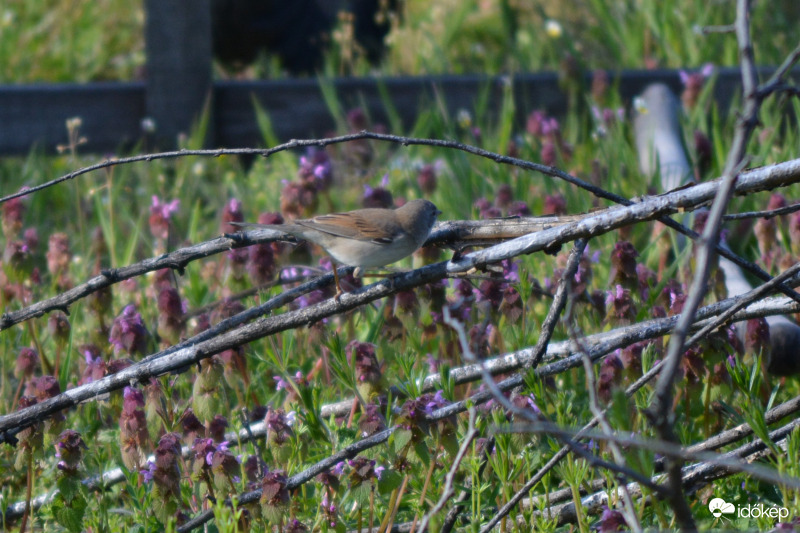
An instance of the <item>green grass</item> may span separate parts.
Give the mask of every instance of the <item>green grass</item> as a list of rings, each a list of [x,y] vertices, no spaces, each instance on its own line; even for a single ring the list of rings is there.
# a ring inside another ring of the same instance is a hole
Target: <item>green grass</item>
[[[334,38],[323,71],[328,75],[346,74],[361,75],[376,73],[385,75],[455,73],[508,73],[538,70],[560,70],[567,51],[585,67],[611,69],[696,67],[708,62],[726,66],[736,65],[738,56],[735,42],[724,34],[701,35],[697,28],[731,24],[734,11],[734,1],[706,2],[683,0],[673,2],[572,0],[555,3],[542,0],[523,2],[508,0],[439,0],[433,4],[422,0],[407,0],[399,17],[392,19],[392,29],[387,38],[388,52],[381,65],[372,68],[358,53],[345,60],[340,51],[353,45]],[[142,1],[103,0],[95,3],[85,0],[49,2],[41,0],[8,0],[0,10],[0,83],[12,83],[120,80],[141,79],[144,73],[143,25],[145,17]],[[755,3],[752,15],[754,35],[769,33],[770,39],[759,39],[755,48],[761,64],[776,65],[800,40],[800,30],[794,22],[800,15],[800,5],[793,0]],[[284,75],[274,58],[262,57],[242,76],[275,78]],[[559,37],[547,29],[555,23],[561,28]]]

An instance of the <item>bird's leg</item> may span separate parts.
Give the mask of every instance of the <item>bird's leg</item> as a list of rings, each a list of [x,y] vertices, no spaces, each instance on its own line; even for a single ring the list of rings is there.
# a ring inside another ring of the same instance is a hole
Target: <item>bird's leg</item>
[[[341,288],[340,284],[340,280],[338,274],[338,270],[337,265],[332,259],[332,267],[335,281],[336,289],[336,293],[333,299],[338,303],[341,296],[344,292]]]

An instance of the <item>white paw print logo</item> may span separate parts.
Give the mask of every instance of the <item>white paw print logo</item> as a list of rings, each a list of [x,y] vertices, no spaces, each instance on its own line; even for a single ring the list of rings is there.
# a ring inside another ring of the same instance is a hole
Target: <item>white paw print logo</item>
[[[709,503],[709,509],[714,517],[719,518],[723,514],[731,514],[735,512],[735,508],[734,504],[726,502],[723,498],[713,498]]]

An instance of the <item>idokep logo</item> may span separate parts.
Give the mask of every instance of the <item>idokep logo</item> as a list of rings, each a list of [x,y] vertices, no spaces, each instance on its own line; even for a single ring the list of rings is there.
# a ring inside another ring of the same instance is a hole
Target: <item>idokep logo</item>
[[[709,510],[716,519],[724,515],[731,515],[724,518],[758,518],[765,517],[783,521],[789,517],[789,511],[787,508],[776,506],[767,507],[762,504],[746,505],[740,506],[737,511],[735,504],[727,502],[723,498],[714,498],[709,503]]]
[[[735,508],[734,504],[726,502],[723,498],[713,498],[709,503],[709,509],[714,517],[719,518],[723,514],[731,514],[735,513]]]
[[[785,519],[789,517],[789,511],[787,508],[776,506],[767,507],[762,504],[750,505],[740,506],[737,512],[737,517],[748,518],[757,518],[764,517],[771,518],[783,521]]]

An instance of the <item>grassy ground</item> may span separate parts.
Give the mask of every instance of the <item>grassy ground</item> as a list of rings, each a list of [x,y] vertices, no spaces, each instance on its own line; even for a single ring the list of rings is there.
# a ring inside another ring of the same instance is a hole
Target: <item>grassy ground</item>
[[[405,0],[400,16],[391,20],[393,28],[387,38],[388,55],[376,71],[355,53],[348,61],[339,52],[352,46],[340,27],[332,38],[333,46],[326,59],[325,72],[364,74],[372,71],[388,75],[443,73],[494,73],[559,69],[566,51],[588,68],[622,69],[663,67],[672,68],[699,66],[707,62],[728,66],[738,63],[735,42],[723,34],[700,35],[699,27],[729,25],[734,3],[730,1],[704,2],[681,0],[676,2],[573,0],[559,2],[500,0],[440,0],[434,3],[418,0]],[[141,78],[144,72],[143,36],[144,12],[141,2],[123,2],[118,0],[54,2],[39,0],[7,0],[0,11],[0,83],[126,80]],[[756,43],[756,51],[763,64],[777,64],[800,38],[800,30],[795,22],[800,14],[800,5],[792,0],[754,3],[754,32],[769,32],[770,38]],[[262,57],[243,76],[281,76],[281,67],[268,57]]]
[[[259,487],[271,495],[237,521],[219,504],[214,527],[226,532],[262,520],[272,525],[340,532],[379,522],[396,507],[395,523],[411,522],[439,499],[446,474],[468,425],[465,415],[429,427],[417,414],[475,392],[480,385],[443,385],[440,396],[423,396],[415,381],[430,372],[465,364],[454,331],[442,323],[445,306],[466,324],[471,349],[482,358],[535,345],[568,251],[552,256],[537,252],[505,265],[504,271],[430,285],[312,325],[263,338],[189,369],[82,405],[20,437],[21,445],[0,447],[0,508],[25,499],[29,480],[34,497],[59,486],[63,496],[35,513],[27,523],[41,529],[161,531],[211,506],[210,500]],[[232,231],[226,222],[279,212],[287,218],[423,197],[436,203],[446,219],[475,219],[522,213],[582,213],[604,203],[558,181],[455,151],[363,142],[303,154],[285,153],[247,166],[234,158],[183,158],[114,167],[3,205],[2,309],[11,312],[79,284],[106,267],[120,267]],[[501,72],[538,68],[561,69],[568,51],[587,68],[735,64],[737,50],[732,35],[698,36],[694,26],[731,23],[733,8],[730,2],[682,2],[681,9],[658,7],[675,3],[571,1],[558,10],[540,3],[507,2],[517,15],[503,17],[503,2],[407,2],[405,23],[390,34],[390,48],[382,73]],[[281,285],[239,296],[257,282],[306,273],[301,266],[328,266],[318,248],[263,246],[253,251],[232,251],[189,264],[181,276],[161,271],[126,281],[70,307],[68,317],[55,312],[0,333],[0,414],[99,377],[288,289]],[[556,166],[628,198],[648,192],[639,173],[629,118],[616,115],[621,103],[613,92],[587,91],[560,125],[534,114],[525,131],[514,127],[510,94],[499,117],[490,120],[474,109],[443,117],[437,108],[422,114],[411,135],[452,139]],[[3,6],[0,48],[3,82],[135,79],[141,66],[141,8],[137,4],[12,2]],[[581,273],[588,297],[576,304],[576,325],[587,334],[654,317],[658,306],[672,315],[689,281],[683,268],[659,269],[668,253],[668,239],[654,239],[655,225],[645,223],[628,232],[613,232],[592,240]],[[798,395],[798,380],[773,381],[774,397],[762,398],[753,346],[741,354],[721,339],[707,342],[684,370],[675,409],[682,443],[694,443],[743,421],[757,421],[764,408]],[[551,437],[499,434],[486,469],[479,474],[480,449],[469,449],[457,482],[477,487],[465,510],[474,531],[550,458],[559,444]],[[611,405],[610,422],[621,431],[653,437],[652,428],[638,409],[651,403],[650,387],[626,401],[618,392],[663,355],[657,341],[615,354],[597,368],[601,400]],[[702,528],[765,529],[773,524],[764,518],[722,523],[706,512],[708,499],[786,506],[800,515],[798,494],[738,475],[717,481],[689,499]],[[591,419],[583,369],[574,369],[549,380],[528,379],[523,397],[533,401],[546,419],[570,428]],[[730,143],[734,117],[719,117],[706,91],[683,120],[688,139],[699,131],[710,139],[710,152],[690,146],[702,179],[718,176]],[[758,3],[752,18],[759,63],[776,65],[799,38],[795,2]],[[51,179],[98,160],[77,146],[58,158],[32,152],[27,158],[0,160],[2,195]],[[383,425],[402,424],[387,446],[372,449],[334,475],[309,482],[290,495],[282,492],[279,470],[293,475]],[[729,227],[735,249],[774,273],[797,260],[793,221],[778,219],[772,243],[741,227]],[[784,120],[786,108],[771,102],[760,116],[763,123],[750,147],[752,167],[796,158],[798,128]],[[634,263],[659,273],[649,285],[630,284],[628,311],[618,314],[607,300],[616,280],[611,257],[624,239],[639,253]],[[533,489],[538,495],[563,486],[576,491],[596,478],[618,483],[609,472],[575,458],[564,462]],[[371,402],[392,386],[408,395],[372,412],[321,419],[319,406],[358,395]],[[271,406],[269,440],[221,445],[220,430],[240,430],[246,420],[264,419],[263,406]],[[81,487],[77,480],[124,464],[127,481],[100,492]],[[639,511],[643,525],[666,530],[675,526],[667,504],[656,500]],[[507,420],[502,408],[480,409],[476,423],[482,437]],[[426,250],[397,265],[406,268],[449,259],[452,251]],[[628,464],[648,476],[654,474],[653,455],[626,449]],[[731,210],[765,209],[771,199],[767,193],[736,200]],[[527,511],[514,511],[537,531],[567,531]],[[329,288],[311,293],[289,305],[299,309],[333,296]],[[784,474],[798,476],[797,453],[771,463]],[[747,364],[728,375],[725,358],[734,353]],[[189,460],[175,458],[175,443],[196,447]],[[585,515],[576,524],[582,532],[597,524],[600,517]],[[350,111],[351,128],[361,129],[364,116]],[[273,474],[264,476],[249,458],[258,457]],[[156,450],[161,462],[148,466],[142,457]],[[794,187],[781,192],[793,204],[800,190]],[[555,340],[568,338],[564,325],[557,326]],[[297,413],[291,426],[278,411]],[[337,58],[329,57],[327,69],[338,71]],[[183,141],[194,148],[201,131]],[[78,431],[85,447],[65,429]]]

